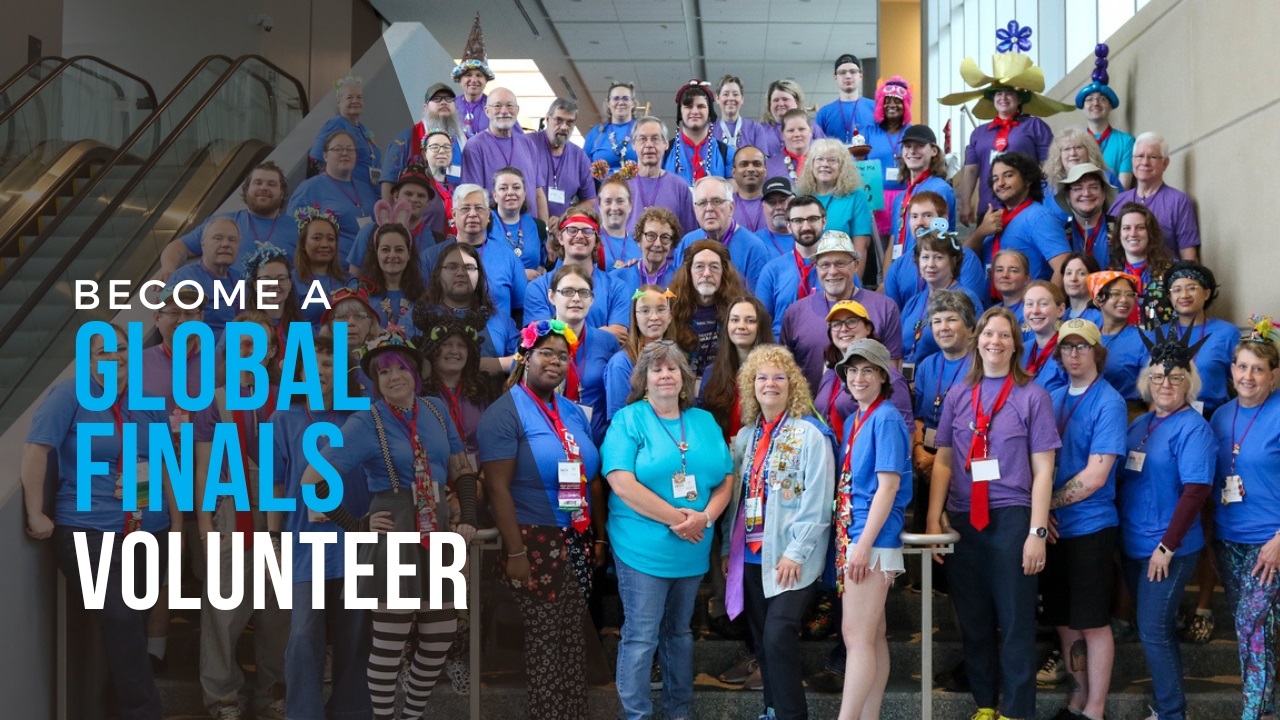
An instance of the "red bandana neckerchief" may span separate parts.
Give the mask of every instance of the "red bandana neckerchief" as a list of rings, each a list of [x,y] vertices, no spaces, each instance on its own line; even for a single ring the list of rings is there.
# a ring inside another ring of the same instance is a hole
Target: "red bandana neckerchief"
[[[989,431],[995,415],[1002,409],[1014,386],[1014,377],[1011,371],[1006,377],[989,414],[984,412],[981,403],[981,395],[982,381],[975,384],[972,393],[972,404],[974,415],[974,432],[966,462],[966,470],[971,471],[973,461],[987,459],[989,450]],[[972,491],[971,498],[970,521],[975,530],[982,531],[989,523],[989,482],[971,482]]]

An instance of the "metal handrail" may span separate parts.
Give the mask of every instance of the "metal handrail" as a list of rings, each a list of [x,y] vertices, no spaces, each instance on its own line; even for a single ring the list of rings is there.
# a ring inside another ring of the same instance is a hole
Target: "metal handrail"
[[[477,529],[475,539],[469,549],[469,568],[471,576],[468,580],[468,611],[470,615],[469,635],[470,639],[469,662],[469,669],[472,685],[469,700],[469,720],[480,720],[480,693],[481,667],[480,654],[482,618],[480,585],[479,581],[483,550],[501,550],[501,538],[497,528]]]
[[[903,554],[920,554],[922,567],[921,585],[921,720],[932,720],[933,660],[932,654],[933,620],[932,604],[933,600],[933,556],[953,553],[954,544],[960,540],[960,534],[952,530],[938,534],[902,532],[900,538],[906,547]]]
[[[12,75],[0,85],[0,94],[4,93],[15,83],[23,77],[28,75],[34,68],[51,60],[58,62],[60,67],[67,61],[59,56],[45,56],[33,60]]]
[[[144,79],[114,64],[91,55],[81,55],[67,59],[60,67],[43,79],[20,100],[3,113],[0,113],[0,124],[5,122],[22,107],[27,100],[33,97],[50,84],[64,72],[72,67],[104,81],[111,83],[119,95],[124,90],[116,81],[89,69],[76,65],[82,61],[91,61],[117,72],[136,81],[145,89],[152,108],[156,106],[156,97],[151,84]]]

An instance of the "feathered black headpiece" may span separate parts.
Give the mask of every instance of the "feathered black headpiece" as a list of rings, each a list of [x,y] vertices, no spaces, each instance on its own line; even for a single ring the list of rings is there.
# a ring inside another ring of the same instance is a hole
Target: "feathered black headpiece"
[[[1151,340],[1146,333],[1138,332],[1150,355],[1149,366],[1163,365],[1167,374],[1176,366],[1190,371],[1192,362],[1201,346],[1210,338],[1206,335],[1192,345],[1188,345],[1194,326],[1189,326],[1186,333],[1179,337],[1176,323],[1170,325],[1169,334],[1165,335],[1159,325],[1154,329],[1155,341]]]

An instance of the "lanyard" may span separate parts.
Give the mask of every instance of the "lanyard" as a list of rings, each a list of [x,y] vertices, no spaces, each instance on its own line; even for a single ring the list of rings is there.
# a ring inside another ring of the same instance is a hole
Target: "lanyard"
[[[1166,420],[1174,416],[1190,405],[1184,404],[1168,415],[1162,418],[1155,418],[1154,413],[1151,414],[1151,418],[1148,422],[1148,426],[1144,436],[1138,447],[1138,451],[1142,451],[1150,437],[1161,424]]]
[[[766,230],[771,242],[780,255],[784,252],[784,251],[778,240],[779,237],[788,238],[793,237],[789,235],[784,235],[780,236],[771,230]],[[765,226],[765,222],[762,215],[760,219],[761,226]]]
[[[344,196],[355,205],[362,215],[364,214],[363,207],[359,199],[359,194],[355,190],[354,181],[345,181],[352,185],[352,192],[348,193],[342,182],[334,178],[330,175],[326,174],[325,176],[333,185],[337,187]]]
[[[989,451],[989,430],[995,416],[1002,409],[1014,386],[1014,378],[1011,371],[1006,377],[1000,391],[995,400],[990,413],[984,413],[981,403],[981,390],[983,382],[979,381],[974,387],[972,393],[972,406],[975,419],[973,427],[974,433],[966,462],[966,470],[970,470],[974,459],[986,459]]]
[[[558,187],[558,176],[561,168],[565,160],[566,150],[562,148],[561,155],[557,159],[549,140],[544,131],[543,137],[550,159],[549,163],[552,174],[552,178],[551,187]]]
[[[896,244],[905,247],[907,235],[908,217],[908,213],[912,197],[916,189],[922,182],[930,177],[928,167],[915,177],[909,180],[903,195],[900,212],[900,227]]]
[[[941,358],[942,366],[938,372],[939,381],[933,402],[933,424],[936,429],[940,415],[940,408],[944,399],[946,392],[952,385],[958,377],[960,370],[964,363],[964,357],[960,358],[954,361],[948,361],[940,351],[937,355]],[[956,362],[949,382],[945,377],[946,365],[950,362]]]
[[[662,266],[651,275],[646,272],[645,266],[647,261],[641,260],[638,264],[639,273],[641,280],[641,284],[666,285],[659,280],[669,271],[674,259],[669,255],[667,259]]]
[[[252,213],[249,213],[249,226],[254,236],[255,244],[269,243],[273,236],[276,225],[279,219],[279,214],[273,219],[265,240],[261,239],[254,221],[255,217]]]
[[[579,461],[580,456],[578,446],[561,421],[554,394],[550,408],[545,404],[521,381],[521,387],[538,408],[547,424],[560,441],[565,451],[567,460],[571,462]]]
[[[505,138],[500,138],[490,130],[490,133],[494,139],[496,148],[503,158],[503,167],[508,167],[512,166],[512,159],[514,155],[514,134]],[[503,140],[506,141],[507,150],[503,152]]]
[[[879,396],[865,412],[860,410],[855,416],[854,425],[846,442],[845,455],[842,468],[842,472],[845,477],[850,473],[851,459],[853,448],[862,428],[870,417],[882,403],[884,398]],[[848,493],[843,482],[841,483],[842,493]]]
[[[447,404],[449,413],[460,436],[464,436],[464,421],[463,410],[461,402],[462,396],[463,382],[460,378],[456,389],[450,389],[442,382],[440,386],[441,392]]]
[[[1038,341],[1034,344],[1028,357],[1029,361],[1027,368],[1028,372],[1033,375],[1037,375],[1050,357],[1056,347],[1058,338],[1056,333],[1046,344],[1043,350],[1037,351],[1038,347]]]
[[[657,195],[660,189],[658,186],[661,179],[661,174],[655,178],[639,177],[635,178],[636,182],[636,190],[641,202],[641,207],[647,208],[653,206]],[[650,185],[651,192],[647,198],[644,191],[646,184]]]
[[[842,440],[843,428],[843,422],[837,407],[837,401],[842,384],[838,374],[833,373],[834,377],[827,403],[827,417],[832,429],[836,435],[838,442]]]
[[[1105,224],[1105,219],[1100,217],[1097,223],[1093,229],[1087,233],[1083,227],[1074,217],[1072,221],[1075,231],[1086,241],[1082,249],[1077,249],[1076,252],[1091,253],[1095,242]]]
[[[735,221],[731,220],[724,234],[721,239],[721,243],[728,249],[739,226]]]
[[[523,215],[515,222],[516,236],[515,240],[512,239],[512,230],[505,222],[497,211],[493,211],[493,216],[498,222],[501,227],[506,238],[513,250],[519,249],[523,247],[524,224],[524,219]]]
[[[1240,407],[1238,400],[1232,418],[1232,438],[1233,438],[1230,475],[1236,475],[1236,461],[1242,445],[1248,434],[1254,422],[1261,413],[1262,405],[1259,405],[1254,414],[1246,426],[1244,432],[1237,441],[1235,433],[1236,423],[1238,418]]]
[[[812,271],[814,266],[811,259],[808,263],[801,255],[798,248],[793,248],[794,259],[799,277],[799,282],[796,300],[798,301],[806,297],[811,294],[812,290],[809,279],[809,275]]]
[[[604,244],[607,249],[607,253],[614,258],[613,267],[618,268],[620,264],[625,262],[625,256],[628,236],[624,234],[623,238],[614,238],[605,232],[601,232],[600,237],[604,240]],[[621,251],[614,251],[612,240],[616,239],[619,240],[622,246]]]
[[[119,448],[116,466],[116,473],[117,477],[123,476],[123,458],[124,454],[123,433],[124,416],[123,405],[123,396],[116,403],[111,406],[115,431],[115,434],[119,441]]]
[[[749,468],[748,491],[748,498],[763,498],[764,488],[768,473],[764,468],[777,429],[785,423],[785,412],[771,423],[765,423],[762,418],[758,422],[753,451],[753,458]]]
[[[845,143],[850,144],[854,135],[858,134],[859,127],[856,123],[857,111],[862,98],[861,97],[853,102],[853,107],[852,112],[846,115],[844,109],[848,101],[841,101],[840,105],[841,115],[845,131]]]
[[[1097,383],[1101,376],[1097,376],[1086,388],[1085,391],[1075,398],[1075,402],[1071,404],[1070,408],[1065,417],[1059,419],[1058,426],[1059,437],[1064,435],[1066,427],[1077,409],[1092,390]],[[1070,399],[1070,395],[1065,395],[1063,401]]]
[[[681,467],[680,471],[682,475],[686,473],[687,466],[686,455],[688,449],[688,445],[686,441],[686,430],[684,413],[680,411],[680,440],[676,441],[675,437],[666,427],[651,404],[649,404],[650,409],[659,425],[675,445],[680,453]]]
[[[723,141],[731,147],[736,149],[740,134],[743,122],[741,116],[735,123],[731,133],[729,127],[725,120],[721,119],[719,122]]]

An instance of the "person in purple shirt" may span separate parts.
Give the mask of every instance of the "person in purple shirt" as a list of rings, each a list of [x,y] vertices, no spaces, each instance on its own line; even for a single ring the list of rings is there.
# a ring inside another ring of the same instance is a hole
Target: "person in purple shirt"
[[[388,145],[381,172],[382,198],[390,203],[395,181],[408,165],[430,166],[431,160],[430,136],[435,133],[444,133],[443,141],[447,141],[449,146],[442,164],[447,182],[457,184],[461,182],[462,148],[466,138],[456,110],[456,92],[444,83],[434,83],[426,92],[421,121],[403,131]]]
[[[783,119],[786,112],[799,108],[806,108],[804,92],[797,82],[787,79],[771,81],[765,96],[765,104],[761,118],[759,138],[754,144],[764,152],[767,158],[771,158],[781,153],[783,146]],[[811,140],[827,137],[821,126],[811,121]]]
[[[230,305],[215,296],[215,285],[230,298],[242,276],[234,264],[238,256],[241,240],[238,227],[232,219],[224,216],[215,218],[207,223],[201,240],[202,254],[199,262],[179,268],[169,277],[169,286],[174,287],[185,281],[192,281],[200,287],[205,297],[205,309],[204,320],[213,332],[215,340],[220,339],[226,324],[244,308],[244,294],[236,295],[238,302]]]
[[[1117,191],[1101,168],[1087,162],[1074,165],[1058,183],[1054,199],[1059,207],[1068,217],[1066,221],[1066,232],[1072,251],[1091,254],[1101,266],[1109,261],[1109,240],[1116,220],[1106,214],[1107,209],[1113,207]]]
[[[274,162],[266,161],[253,168],[245,179],[240,196],[246,208],[227,215],[236,222],[243,240],[237,260],[237,265],[262,243],[273,244],[287,251],[292,241],[293,226],[288,217],[281,223],[281,214],[288,196],[288,183],[283,171]],[[160,268],[156,275],[157,280],[166,281],[172,272],[192,258],[199,257],[201,253],[200,241],[210,217],[186,234],[170,242],[161,253]]]
[[[339,218],[339,240],[338,257],[346,259],[360,229],[374,223],[374,207],[380,196],[380,191],[367,183],[358,181],[353,175],[358,144],[349,132],[340,130],[333,133],[327,138],[324,148],[326,162],[322,173],[303,181],[293,193],[286,211],[286,217],[294,218],[300,209],[309,207],[326,209]],[[292,237],[280,237],[289,244],[281,246],[291,254],[297,249]]]
[[[686,234],[675,251],[677,256],[682,256],[691,245],[699,240],[708,239],[722,243],[728,250],[735,267],[750,291],[754,292],[756,281],[771,256],[761,239],[739,225],[733,220],[734,206],[732,185],[724,178],[709,176],[695,183],[693,190],[694,206],[697,213],[699,229]]]
[[[835,139],[848,146],[853,144],[853,136],[861,134],[865,136],[869,128],[877,123],[875,101],[863,97],[862,89],[864,76],[860,60],[854,55],[847,53],[839,56],[835,62],[834,77],[839,93],[838,99],[820,108],[816,118],[816,125],[821,128],[825,136]]]
[[[947,205],[944,196],[927,190],[922,190],[913,194],[904,217],[908,239],[904,247],[905,256],[891,260],[882,291],[903,308],[912,297],[926,289],[927,283],[921,276],[915,258],[916,237],[935,229],[947,233],[952,226],[945,216]],[[989,297],[989,284],[986,271],[979,256],[967,246],[961,246],[962,261],[958,279],[965,289],[984,299]],[[887,255],[898,251],[894,246]]]
[[[633,129],[632,144],[637,155],[638,167],[636,176],[628,181],[632,191],[632,216],[628,225],[629,230],[634,230],[636,221],[644,210],[654,206],[666,208],[675,214],[682,228],[692,228],[699,225],[694,211],[692,193],[688,183],[678,176],[667,172],[662,167],[663,154],[667,145],[667,129],[665,123],[655,117],[647,116],[636,120]]]
[[[734,221],[754,234],[761,235],[766,231],[768,226],[762,202],[762,191],[765,180],[765,158],[762,152],[753,146],[744,145],[734,154],[732,175],[735,186],[734,197]]]
[[[636,154],[631,142],[636,106],[634,83],[614,81],[607,91],[604,115],[609,121],[592,128],[585,137],[583,148],[592,164],[603,160],[607,165],[609,173],[615,173],[620,170],[624,162],[636,163]]]
[[[363,90],[360,78],[348,76],[337,81],[335,90],[338,114],[324,123],[319,132],[308,155],[313,167],[321,170],[334,159],[327,153],[330,138],[334,132],[345,132],[355,141],[355,164],[352,178],[358,183],[367,184],[377,198],[381,196],[380,180],[382,163],[380,151],[372,131],[362,124],[363,104]]]
[[[814,394],[814,408],[834,431],[836,443],[843,443],[846,437],[846,422],[857,412],[857,404],[836,368],[854,343],[867,339],[878,341],[874,325],[865,307],[856,301],[847,300],[836,303],[826,317],[827,333],[829,344],[824,352],[825,370]],[[907,424],[913,426],[914,420],[910,390],[907,381],[896,367],[890,366],[887,384],[893,388],[891,403]]]
[[[712,127],[712,133],[715,138],[725,143],[729,148],[731,159],[736,150],[749,145],[763,150],[761,143],[763,139],[763,127],[760,123],[741,116],[743,97],[741,78],[731,75],[725,75],[720,80],[717,87],[716,103],[720,117]]]
[[[516,120],[520,108],[514,93],[505,88],[496,88],[489,94],[486,108],[491,124],[485,131],[474,134],[463,149],[462,183],[479,185],[489,192],[493,192],[494,172],[505,167],[516,167],[522,171],[525,177],[535,179],[530,183],[537,191],[528,193],[528,209],[541,218],[547,218],[547,195],[540,183],[543,177],[533,135],[515,132]]]
[[[611,275],[624,289],[624,293],[628,298],[643,285],[653,285],[666,288],[670,285],[678,269],[678,262],[672,248],[679,238],[680,229],[675,215],[665,208],[653,207],[645,211],[637,224],[637,240],[641,254],[639,262],[611,271]]]
[[[1005,88],[994,91],[991,101],[997,111],[997,117],[973,130],[966,148],[959,193],[957,194],[960,222],[966,225],[974,225],[980,216],[1000,207],[992,182],[992,166],[996,159],[1006,153],[1019,153],[1032,157],[1037,165],[1046,161],[1054,133],[1042,119],[1022,113],[1021,91]],[[978,199],[976,206],[971,203],[976,186]]]
[[[1173,256],[1198,262],[1201,242],[1198,220],[1192,201],[1186,194],[1164,183],[1164,176],[1169,164],[1168,143],[1161,135],[1147,131],[1137,137],[1133,151],[1133,171],[1137,182],[1133,189],[1118,194],[1109,213],[1115,215],[1127,202],[1137,202],[1149,208],[1159,220],[1166,245]]]
[[[844,300],[854,300],[865,306],[874,327],[881,330],[880,340],[888,347],[895,360],[901,361],[902,353],[900,312],[896,304],[884,295],[858,287],[853,280],[858,273],[860,256],[853,248],[853,240],[840,231],[826,231],[819,240],[814,255],[821,290],[794,304],[786,310],[778,340],[790,349],[812,387],[818,387],[823,371],[825,350],[829,342],[823,320],[835,303]]]
[[[557,232],[558,241],[562,244],[564,260],[553,270],[528,283],[524,304],[524,315],[526,322],[552,319],[556,313],[552,297],[552,281],[558,270],[565,266],[578,266],[591,280],[591,302],[585,320],[588,325],[612,334],[620,341],[626,338],[628,301],[622,283],[598,267],[599,227],[598,215],[587,204],[574,207],[563,220]]]
[[[1033,157],[1010,151],[995,160],[991,169],[992,190],[1002,207],[987,212],[967,242],[989,263],[1003,248],[1020,250],[1028,258],[1028,268],[1033,278],[1060,282],[1061,265],[1070,249],[1055,213],[1043,204],[1042,170]]]
[[[952,600],[960,620],[965,671],[980,715],[986,708],[993,718],[998,696],[1001,712],[1011,718],[1034,718],[1036,686],[1035,620],[1038,573],[1044,570],[1055,452],[1062,445],[1056,428],[1050,396],[1021,369],[1022,342],[1015,318],[1003,308],[990,308],[979,321],[970,369],[963,382],[954,385],[944,400],[936,438],[938,450],[933,467],[926,532],[943,533],[945,509],[949,526],[962,537],[947,563]]]
[[[568,141],[578,117],[578,105],[571,100],[558,98],[551,103],[546,115],[546,128],[543,132],[531,134],[535,156],[543,172],[532,184],[545,191],[548,219],[553,224],[571,206],[580,202],[596,199],[596,184],[591,172],[589,158],[582,148]]]
[[[790,198],[785,210],[794,240],[789,252],[768,262],[762,271],[756,287],[756,294],[773,318],[773,331],[776,336],[781,333],[783,317],[787,309],[794,303],[807,297],[819,288],[818,274],[815,265],[814,251],[825,229],[827,211],[815,197],[802,195]],[[785,182],[785,178],[775,178],[769,182],[779,181]],[[776,191],[773,195],[783,194]]]
[[[784,112],[780,122],[782,145],[778,151],[768,158],[766,165],[766,172],[769,177],[780,176],[787,177],[793,184],[797,183],[813,142],[813,127],[807,112],[800,107]]]

